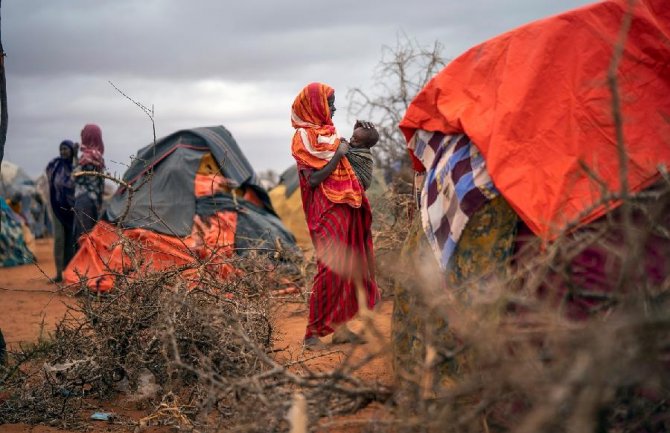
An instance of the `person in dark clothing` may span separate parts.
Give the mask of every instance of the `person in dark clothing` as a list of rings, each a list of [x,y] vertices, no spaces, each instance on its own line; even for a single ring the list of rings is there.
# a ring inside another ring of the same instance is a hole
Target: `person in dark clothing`
[[[74,182],[72,176],[73,165],[75,161],[76,147],[72,141],[64,139],[59,146],[60,156],[52,160],[46,168],[46,172],[49,188],[49,196],[51,212],[53,216],[54,232],[54,254],[56,270],[55,282],[61,282],[63,269],[67,266],[74,253],[74,245],[73,232],[74,216],[73,209],[75,194]]]

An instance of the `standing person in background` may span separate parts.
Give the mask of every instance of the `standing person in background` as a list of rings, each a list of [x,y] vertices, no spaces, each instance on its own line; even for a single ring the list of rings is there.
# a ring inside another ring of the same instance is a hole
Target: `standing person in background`
[[[304,212],[314,247],[317,261],[317,271],[313,281],[308,322],[304,339],[304,347],[311,350],[324,348],[323,344],[319,338],[333,333],[333,344],[362,342],[361,338],[351,331],[345,324],[358,313],[357,290],[362,290],[362,299],[367,308],[373,308],[380,298],[374,275],[374,258],[371,231],[372,216],[369,201],[346,156],[349,146],[347,139],[339,138],[331,118],[335,111],[333,89],[325,84],[311,83],[303,89],[295,99],[292,108],[292,125],[296,130],[292,143],[292,153],[297,163]],[[357,121],[355,127],[373,128],[371,124]]]
[[[61,282],[63,269],[67,266],[74,253],[75,242],[73,236],[74,215],[73,210],[75,199],[75,188],[72,174],[77,148],[71,140],[63,140],[59,147],[60,156],[52,160],[46,168],[46,172],[49,188],[49,194],[50,206],[54,228],[54,254],[56,270],[55,282]]]
[[[98,220],[102,204],[104,185],[104,177],[84,173],[88,172],[98,172],[102,173],[105,167],[104,162],[104,145],[100,127],[94,124],[87,124],[81,132],[81,154],[73,172],[75,191],[73,237],[74,242],[78,242],[80,236],[90,231]]]

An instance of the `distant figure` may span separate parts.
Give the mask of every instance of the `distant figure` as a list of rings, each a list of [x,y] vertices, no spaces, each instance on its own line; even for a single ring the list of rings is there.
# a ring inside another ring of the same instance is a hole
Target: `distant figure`
[[[67,265],[74,254],[75,242],[73,237],[74,215],[73,208],[75,200],[75,187],[72,174],[77,148],[71,140],[63,140],[59,146],[60,156],[52,160],[46,168],[46,172],[49,188],[50,209],[53,216],[54,234],[54,254],[56,270],[55,282],[62,282],[62,271]]]
[[[333,343],[355,343],[363,341],[345,325],[351,319],[358,313],[357,290],[361,290],[367,308],[373,308],[380,298],[374,275],[374,258],[371,231],[372,214],[367,197],[346,155],[349,150],[349,145],[346,139],[339,138],[332,121],[335,97],[333,88],[321,83],[311,83],[303,89],[295,99],[292,108],[292,125],[296,130],[292,143],[292,153],[297,163],[304,212],[314,247],[317,261],[317,272],[314,278],[310,300],[310,312],[304,340],[304,347],[311,350],[324,348],[323,344],[319,338],[333,333]],[[358,122],[354,127],[373,128],[368,122]]]
[[[78,162],[73,171],[75,190],[73,239],[76,243],[82,235],[90,231],[99,219],[104,189],[104,177],[82,173],[87,172],[97,172],[102,173],[105,167],[104,162],[104,145],[100,127],[93,124],[87,124],[81,132],[81,153]]]

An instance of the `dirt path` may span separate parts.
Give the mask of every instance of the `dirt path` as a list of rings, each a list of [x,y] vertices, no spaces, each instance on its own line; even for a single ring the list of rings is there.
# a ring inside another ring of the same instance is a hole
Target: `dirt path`
[[[58,293],[58,287],[50,282],[49,277],[55,276],[55,268],[53,259],[51,239],[38,239],[36,245],[37,265],[26,265],[7,268],[0,268],[0,303],[4,310],[0,316],[0,327],[9,346],[14,346],[26,342],[36,341],[42,331],[52,330],[57,322],[63,317],[67,309],[66,303],[73,302],[71,298]]]
[[[0,268],[0,303],[4,310],[0,317],[0,327],[9,346],[14,347],[22,343],[33,342],[54,329],[55,325],[66,314],[67,304],[74,304],[74,299],[58,292],[58,287],[50,282],[48,276],[53,276],[55,272],[52,251],[52,241],[48,239],[37,240],[36,249],[38,265],[27,265],[10,268]],[[278,300],[276,306],[275,352],[278,360],[294,360],[312,358],[305,362],[306,366],[314,371],[327,371],[336,368],[346,359],[350,362],[356,362],[366,357],[369,351],[377,349],[389,340],[391,303],[387,301],[383,301],[373,319],[375,327],[382,338],[365,345],[352,347],[348,345],[334,346],[322,356],[314,358],[315,354],[310,352],[303,352],[301,343],[304,332],[308,313],[306,305],[298,298]],[[391,365],[388,357],[379,357],[366,364],[357,372],[357,376],[368,381],[391,382]],[[11,433],[44,432],[50,433],[64,431],[42,426],[14,425],[1,425],[0,431]],[[138,420],[145,414],[122,407],[115,407],[110,404],[110,408]],[[102,423],[94,425],[94,431],[126,431],[125,427],[110,430],[111,426]],[[372,420],[376,413],[373,407],[356,416]],[[361,319],[352,321],[351,327],[354,331],[361,332],[363,325]]]

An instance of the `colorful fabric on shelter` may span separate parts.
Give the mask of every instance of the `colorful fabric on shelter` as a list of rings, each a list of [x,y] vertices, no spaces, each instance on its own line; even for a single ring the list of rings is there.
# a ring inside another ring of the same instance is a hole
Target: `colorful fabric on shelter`
[[[603,185],[608,192],[620,191],[620,173],[616,126],[613,114],[612,90],[608,84],[608,74],[624,19],[628,13],[632,20],[623,45],[623,52],[616,74],[621,102],[622,129],[627,159],[628,186],[632,192],[640,191],[658,179],[660,166],[670,167],[670,10],[666,0],[607,0],[525,25],[474,47],[447,65],[413,100],[400,125],[408,143],[418,130],[438,131],[444,134],[467,134],[482,153],[495,186],[535,234],[545,239],[553,239],[574,221],[580,226],[596,219],[609,209],[600,205]]]
[[[311,83],[303,89],[295,99],[292,108],[291,124],[296,130],[292,142],[292,153],[298,164],[318,170],[324,167],[332,158],[340,143],[340,139],[332,122],[330,109],[328,103],[328,97],[334,94],[334,90],[325,84],[317,83]],[[344,203],[354,207],[361,207],[363,191],[349,162],[346,158],[342,158],[333,172],[319,187],[328,199],[335,203]]]
[[[7,204],[4,198],[0,196],[0,266],[7,267],[32,263],[36,260],[34,255],[27,245],[25,235],[30,235],[30,232],[20,218]]]
[[[486,283],[504,276],[509,268],[514,252],[519,220],[516,214],[500,195],[485,203],[472,215],[462,233],[451,260],[449,270],[446,274],[448,288],[460,290],[462,295],[467,298],[471,295],[470,291],[486,287]]]
[[[429,242],[442,268],[446,270],[463,231],[470,218],[485,204],[499,195],[488,174],[485,160],[466,135],[461,134],[453,135],[417,130],[408,145],[413,155],[425,168],[426,174],[420,198],[420,204],[422,223]]]
[[[310,312],[305,339],[314,336],[324,336],[334,332],[335,327],[353,318],[358,311],[357,288],[362,290],[367,308],[372,308],[379,300],[380,296],[375,280],[375,269],[371,230],[372,216],[368,199],[363,194],[361,207],[353,207],[346,204],[334,203],[325,195],[321,188],[313,188],[309,185],[307,177],[311,168],[299,166],[299,175],[304,211],[314,248],[317,262],[317,271],[314,278],[310,300]]]
[[[552,305],[557,306],[566,317],[575,320],[584,320],[610,311],[612,307],[622,302],[635,285],[621,284],[621,272],[626,257],[630,256],[631,247],[626,243],[627,233],[637,244],[635,256],[635,273],[629,278],[650,288],[664,287],[670,280],[670,238],[667,233],[670,228],[670,197],[665,179],[645,190],[646,195],[634,198],[630,216],[632,225],[628,226],[623,209],[619,207],[601,218],[571,233],[561,240],[570,256],[555,253],[538,290],[540,296]],[[528,227],[520,223],[514,247],[514,262],[519,269],[542,254],[542,247]]]

